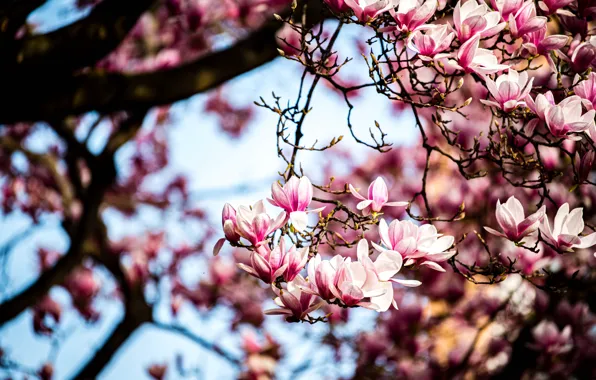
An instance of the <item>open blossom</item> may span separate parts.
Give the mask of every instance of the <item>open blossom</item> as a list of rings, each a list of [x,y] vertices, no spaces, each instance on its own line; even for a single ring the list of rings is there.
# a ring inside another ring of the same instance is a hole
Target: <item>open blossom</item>
[[[238,267],[255,277],[267,283],[275,282],[276,279],[283,274],[287,267],[287,263],[283,263],[283,256],[281,251],[278,246],[275,250],[270,250],[266,245],[262,245],[255,251],[251,252],[250,257],[250,266],[242,263],[237,263]]]
[[[265,245],[258,247],[256,251],[251,252],[250,260],[251,266],[240,263],[236,264],[243,270],[267,283],[273,283],[279,276],[283,276],[286,281],[292,281],[300,272],[304,267],[308,259],[308,248],[297,249],[293,244],[287,251],[284,239],[282,239],[277,247],[271,250]]]
[[[540,55],[547,57],[552,68],[554,64],[550,58],[549,52],[563,48],[569,40],[569,37],[564,35],[556,35],[546,36],[547,30],[547,26],[545,25],[539,29],[529,33],[526,33],[523,37],[522,56],[529,57]]]
[[[381,14],[394,8],[397,6],[398,0],[344,0],[345,4],[351,8],[358,20],[365,23],[373,20]]]
[[[395,20],[396,21],[398,30],[405,32],[410,32],[415,30],[426,23],[435,13],[437,6],[437,0],[400,0],[397,9],[390,9],[390,13]]]
[[[532,120],[541,121],[546,121],[546,113],[551,107],[555,105],[554,97],[551,91],[549,91],[544,94],[538,94],[534,100],[528,95],[525,100],[526,104],[530,109],[538,118]]]
[[[587,110],[591,110],[595,109],[596,103],[596,72],[592,72],[587,80],[582,81],[574,87],[575,94],[582,99],[582,103],[586,108]]]
[[[379,213],[383,207],[387,206],[391,207],[396,206],[407,206],[408,202],[401,201],[395,202],[388,202],[388,190],[385,181],[380,177],[379,177],[369,185],[368,192],[368,198],[364,198],[350,183],[349,186],[350,192],[357,198],[361,200],[356,207],[360,210],[363,210],[363,214],[367,215],[372,212]]]
[[[265,240],[268,235],[280,228],[285,224],[286,213],[283,211],[273,220],[268,214],[267,215],[263,200],[256,202],[252,207],[245,206],[243,205],[238,208],[236,216],[238,233],[252,244],[257,246]]]
[[[397,308],[393,295],[392,281],[407,286],[417,286],[421,283],[417,281],[393,279],[392,277],[402,268],[402,257],[396,252],[385,250],[380,254],[375,262],[370,259],[367,241],[363,239],[359,242],[357,250],[358,261],[352,261],[350,257],[346,258],[339,255],[334,256],[330,261],[322,260],[318,254],[308,263],[308,277],[311,285],[304,291],[309,291],[329,301],[336,299],[348,306],[360,306],[381,312],[388,310],[391,305]]]
[[[546,208],[544,206],[534,213],[526,217],[521,202],[512,195],[505,204],[501,204],[497,199],[496,212],[496,218],[503,232],[500,232],[485,226],[485,230],[494,235],[503,237],[516,242],[537,231],[541,222],[545,215]]]
[[[443,272],[446,271],[437,263],[447,260],[455,254],[455,251],[447,251],[454,243],[454,236],[443,236],[437,232],[436,228],[429,224],[419,226],[409,221],[405,221],[394,220],[389,225],[382,219],[379,224],[379,232],[382,244],[388,249],[398,252],[405,261],[404,266],[416,264],[427,266],[435,270]],[[386,250],[381,246],[373,244],[378,251],[382,252]]]
[[[544,217],[540,226],[540,230],[546,242],[558,249],[562,251],[571,251],[575,248],[581,249],[590,247],[596,245],[596,231],[587,236],[578,236],[584,231],[583,208],[576,208],[569,212],[569,203],[565,203],[559,209],[554,220],[554,224],[552,230],[548,217]]]
[[[312,185],[309,179],[304,176],[299,179],[295,176],[292,176],[285,185],[281,186],[278,181],[272,184],[272,198],[268,201],[272,204],[283,209],[295,228],[299,231],[303,231],[307,225],[307,209],[312,200],[313,192]],[[320,208],[309,212],[319,212],[325,208]]]
[[[310,313],[316,310],[322,306],[325,302],[315,302],[318,298],[311,293],[301,290],[309,287],[303,276],[298,275],[294,280],[287,283],[285,289],[280,289],[275,286],[271,286],[277,297],[273,301],[281,308],[277,309],[264,310],[264,314],[271,315],[284,315],[296,321],[302,320]]]
[[[555,13],[557,10],[562,8],[572,3],[575,0],[542,0],[538,2],[539,9],[540,8],[545,14],[549,15]]]
[[[455,29],[457,33],[458,40],[463,43],[467,41],[471,38],[477,35],[483,38],[490,37],[495,35],[505,28],[506,23],[500,23],[501,15],[496,11],[490,11],[489,7],[482,0],[480,3],[476,0],[469,0],[464,3],[460,0],[456,5],[453,14],[453,21]]]
[[[550,355],[559,355],[570,351],[573,347],[573,340],[571,336],[571,326],[568,325],[564,327],[562,331],[559,331],[557,325],[550,321],[544,320],[532,330],[532,334],[534,341],[529,347],[538,351],[544,352]]]
[[[479,47],[480,40],[481,36],[477,34],[473,37],[465,42],[460,48],[457,54],[457,63],[449,63],[453,67],[468,73],[474,72],[482,76],[495,73],[509,68],[508,65],[499,64],[497,58],[492,51],[485,49]]]
[[[455,36],[455,34],[447,24],[437,25],[424,25],[420,27],[409,36],[407,45],[409,49],[417,53],[420,60],[429,61],[438,54],[443,52],[449,48]]]
[[[569,133],[580,133],[586,131],[594,125],[594,118],[596,115],[596,110],[591,110],[582,115],[583,111],[581,98],[577,96],[571,96],[563,100],[558,104],[547,109],[545,113],[545,118],[547,127],[554,137],[561,138],[568,138],[571,140],[580,140],[581,136],[570,136]]]
[[[497,107],[506,112],[512,111],[519,106],[525,105],[524,99],[527,97],[532,89],[533,78],[528,79],[528,75],[525,71],[520,74],[516,71],[512,69],[509,69],[508,74],[499,76],[496,81],[486,78],[486,84],[490,93],[496,101],[489,101],[481,99],[481,102],[487,105]]]
[[[563,58],[571,62],[571,66],[574,72],[578,73],[582,73],[588,69],[588,68],[596,66],[596,36],[592,36],[588,41],[582,42],[582,38],[579,34],[575,36],[570,44],[568,53],[569,57],[562,55]]]
[[[508,21],[509,15],[514,14],[523,6],[524,0],[491,0],[491,5],[493,9],[498,10],[500,14],[503,21]]]
[[[515,14],[511,13],[508,18],[509,26],[511,35],[515,38],[524,36],[525,34],[539,30],[546,25],[547,18],[543,16],[537,16],[535,5],[533,0],[527,0]]]

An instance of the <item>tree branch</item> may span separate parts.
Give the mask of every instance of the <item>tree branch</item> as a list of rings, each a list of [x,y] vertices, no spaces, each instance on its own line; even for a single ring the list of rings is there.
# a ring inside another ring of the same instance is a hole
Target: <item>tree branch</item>
[[[76,69],[92,65],[115,49],[134,26],[141,15],[153,4],[156,0],[128,0],[124,2],[120,0],[104,0],[94,8],[87,17],[57,30],[43,35],[38,35],[14,41],[11,52],[1,59],[12,69],[27,72],[33,70],[52,71],[71,72]]]
[[[240,360],[230,353],[226,351],[218,345],[214,343],[210,342],[188,330],[180,326],[161,323],[154,320],[153,325],[165,331],[173,332],[186,338],[196,343],[202,347],[213,352],[214,352],[233,365],[238,366],[242,363]]]
[[[127,109],[148,108],[159,105],[169,104],[212,89],[238,76],[263,65],[278,57],[276,32],[283,24],[273,19],[229,48],[202,57],[192,62],[168,70],[139,74],[108,73],[95,71],[71,76],[36,74],[29,74],[25,77],[11,75],[6,77],[0,99],[3,105],[0,115],[0,123],[11,123],[19,121],[34,121],[63,118],[70,115],[76,115],[92,111],[97,111],[104,114]],[[321,2],[314,2],[309,8],[310,21],[315,24],[321,20]]]

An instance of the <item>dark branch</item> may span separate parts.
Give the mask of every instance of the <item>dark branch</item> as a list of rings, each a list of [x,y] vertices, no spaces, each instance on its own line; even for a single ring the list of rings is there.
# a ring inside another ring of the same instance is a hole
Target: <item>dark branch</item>
[[[120,0],[104,0],[93,9],[89,15],[85,18],[48,34],[34,36],[15,41],[11,53],[2,58],[3,62],[10,68],[25,72],[35,69],[47,72],[71,72],[76,69],[92,65],[115,49],[134,26],[139,18],[156,0],[129,0],[124,2]]]
[[[169,104],[212,89],[238,76],[270,62],[278,56],[276,34],[282,23],[271,19],[260,29],[252,33],[229,48],[202,57],[194,61],[172,69],[155,72],[131,75],[119,73],[93,72],[75,75],[45,75],[41,73],[37,75],[18,76],[12,75],[6,77],[0,101],[4,104],[0,114],[0,123],[6,124],[22,121],[54,120],[91,111],[97,111],[104,114],[127,109],[147,109],[154,106]],[[321,4],[315,1],[309,8],[313,16],[309,18],[313,23],[321,20]]]

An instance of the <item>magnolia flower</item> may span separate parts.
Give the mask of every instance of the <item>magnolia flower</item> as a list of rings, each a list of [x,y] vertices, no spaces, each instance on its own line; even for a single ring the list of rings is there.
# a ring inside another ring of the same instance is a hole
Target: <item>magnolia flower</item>
[[[582,104],[586,107],[587,110],[591,110],[595,109],[596,103],[596,72],[591,72],[588,79],[578,83],[574,88],[575,94],[579,96],[582,100]]]
[[[345,4],[350,7],[359,21],[365,23],[369,22],[373,20],[381,14],[394,8],[397,6],[399,0],[344,0]]]
[[[533,119],[537,121],[546,121],[546,113],[551,107],[555,105],[554,97],[551,91],[549,91],[544,94],[538,94],[534,100],[528,95],[525,100],[527,105],[533,113],[537,116],[539,120]]]
[[[324,0],[324,2],[328,5],[331,10],[337,13],[343,13],[347,12],[352,8],[346,4],[344,0]]]
[[[490,11],[489,7],[483,1],[479,4],[477,0],[469,0],[462,5],[460,1],[456,4],[453,15],[453,21],[457,34],[458,40],[462,43],[477,35],[484,38],[493,36],[503,30],[507,23],[499,23],[501,16],[498,11]]]
[[[528,33],[538,30],[545,26],[547,21],[546,17],[536,15],[536,9],[533,0],[527,0],[519,10],[514,14],[509,14],[508,21],[511,35],[515,38],[523,36]]]
[[[561,57],[571,62],[571,66],[574,72],[578,73],[582,73],[587,70],[587,69],[596,65],[596,36],[592,36],[589,41],[582,42],[582,36],[578,34],[572,41],[569,48],[568,54],[571,54],[570,58],[564,55]]]
[[[242,263],[237,264],[238,267],[255,277],[267,283],[272,283],[287,270],[288,264],[284,262],[284,254],[278,245],[273,251],[269,249],[266,245],[262,245],[250,254],[250,266]]]
[[[540,226],[540,230],[546,242],[561,251],[571,251],[575,248],[581,249],[590,247],[596,245],[596,231],[587,236],[578,236],[584,231],[583,208],[576,208],[569,212],[569,203],[565,203],[559,209],[555,217],[552,230],[548,218],[544,217]]]
[[[481,36],[477,34],[468,40],[461,46],[457,55],[457,63],[450,63],[453,67],[468,73],[474,72],[482,76],[495,73],[509,68],[508,65],[499,64],[497,58],[492,51],[478,47]]]
[[[594,118],[596,115],[596,110],[591,110],[582,115],[582,100],[577,96],[572,96],[565,99],[558,104],[547,109],[545,113],[545,119],[547,127],[554,137],[559,138],[567,138],[571,140],[580,140],[581,136],[569,136],[569,133],[580,133],[586,131],[594,125]]]
[[[397,10],[393,9],[388,10],[397,23],[397,29],[403,32],[409,32],[415,30],[427,22],[435,13],[437,6],[437,0],[400,0]]]
[[[308,247],[301,248],[299,249],[292,245],[289,250],[285,251],[285,244],[283,240],[281,240],[279,248],[283,255],[282,261],[288,265],[283,275],[284,279],[288,282],[292,281],[298,276],[301,271],[305,266],[308,260],[308,254],[309,250]]]
[[[238,232],[242,237],[246,239],[252,244],[257,246],[265,240],[268,235],[280,228],[285,222],[286,218],[286,214],[283,210],[273,221],[271,218],[266,212],[263,200],[256,202],[251,208],[243,205],[239,207],[236,214],[237,220],[236,220]]]
[[[550,321],[544,320],[531,331],[535,342],[529,345],[529,347],[535,350],[544,352],[551,355],[559,355],[570,351],[573,347],[573,340],[571,336],[571,326],[568,325],[564,327],[562,331],[559,330],[556,324]]]
[[[554,14],[557,10],[562,8],[572,3],[575,0],[541,0],[543,1],[539,1],[538,5],[541,10],[547,15]]]
[[[384,219],[379,222],[379,232],[382,244],[388,249],[399,253],[405,261],[404,265],[407,266],[417,263],[422,266],[427,266],[435,270],[443,272],[446,271],[437,263],[447,260],[455,254],[455,251],[447,251],[454,243],[454,236],[443,236],[437,232],[436,228],[430,224],[418,226],[410,221],[405,221],[394,220],[388,226]],[[387,250],[376,244],[372,244],[380,252]]]
[[[503,232],[497,231],[489,227],[484,227],[485,230],[494,235],[506,238],[515,242],[519,241],[525,237],[537,231],[541,222],[544,217],[546,209],[544,205],[538,211],[530,215],[526,219],[523,207],[520,201],[512,195],[505,204],[501,204],[497,199],[496,212],[496,218]]]
[[[431,61],[437,54],[441,53],[449,48],[455,36],[455,33],[451,31],[450,25],[445,24],[440,25],[425,25],[421,26],[408,37],[407,44],[408,48],[417,53],[419,58],[424,61]]]
[[[236,211],[233,206],[226,202],[222,211],[222,225],[226,239],[232,242],[236,242],[241,238],[237,230]]]
[[[532,77],[528,82],[528,75],[525,71],[520,74],[516,71],[512,69],[509,69],[508,74],[499,76],[496,81],[486,78],[486,84],[490,93],[496,101],[480,100],[483,103],[487,105],[497,107],[506,112],[511,112],[520,105],[522,106],[526,105],[523,99],[527,97],[532,89],[533,79]]]
[[[521,47],[521,54],[525,57],[533,57],[539,55],[545,56],[548,60],[552,68],[554,65],[549,53],[554,50],[562,49],[569,41],[569,37],[564,35],[553,35],[546,37],[547,27],[545,24],[543,27],[530,33],[526,33],[523,37],[524,44]]]
[[[510,14],[516,14],[522,6],[525,0],[491,0],[491,5],[494,9],[498,10],[501,16],[501,20],[508,21]]]
[[[236,264],[243,270],[267,283],[274,282],[280,275],[288,282],[293,280],[305,266],[308,259],[308,247],[297,249],[293,244],[287,251],[284,239],[282,239],[277,247],[271,250],[265,245],[258,247],[256,252],[251,252],[251,266],[240,263]]]
[[[363,214],[367,215],[372,212],[377,213],[385,206],[393,207],[398,206],[407,206],[409,202],[388,202],[388,190],[385,182],[381,177],[377,177],[377,179],[370,184],[368,190],[368,199],[359,194],[357,190],[350,184],[349,185],[350,192],[357,198],[361,200],[356,207],[360,210],[363,210]]]
[[[318,253],[308,262],[307,269],[309,284],[308,290],[326,300],[331,300],[335,298],[333,287],[334,287],[334,281],[336,270],[328,260],[322,260],[320,255]],[[341,256],[335,256],[334,260],[341,260]]]
[[[321,307],[325,303],[321,302],[312,303],[317,299],[313,294],[302,291],[301,289],[308,288],[308,285],[303,277],[299,275],[294,280],[287,283],[285,289],[280,289],[276,286],[272,286],[273,291],[276,293],[277,297],[273,300],[281,309],[275,309],[265,310],[263,314],[272,315],[284,315],[291,319],[296,321],[303,320],[310,313]]]
[[[295,228],[299,231],[303,231],[307,225],[307,212],[321,212],[325,207],[310,211],[305,211],[312,200],[313,192],[312,185],[309,179],[304,176],[299,179],[295,176],[292,176],[285,185],[281,186],[278,181],[272,184],[272,199],[267,199],[270,203],[283,209]]]
[[[236,243],[240,240],[240,235],[238,231],[236,217],[236,211],[233,206],[228,203],[226,203],[223,208],[222,213],[222,225],[224,232],[225,238],[219,239],[215,245],[213,250],[213,254],[216,255],[218,254],[226,240],[231,242]]]

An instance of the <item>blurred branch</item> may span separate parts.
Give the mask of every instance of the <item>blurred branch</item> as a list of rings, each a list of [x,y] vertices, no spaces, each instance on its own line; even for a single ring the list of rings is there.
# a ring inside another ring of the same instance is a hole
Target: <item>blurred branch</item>
[[[231,364],[238,366],[241,364],[241,360],[230,353],[226,351],[221,347],[215,343],[212,343],[197,335],[181,326],[166,324],[160,322],[154,321],[153,325],[163,330],[176,333],[196,343],[202,347],[213,352],[217,354],[227,361]]]
[[[129,0],[125,2],[118,0],[104,0],[92,9],[88,16],[78,21],[50,33],[14,40],[11,53],[4,52],[3,63],[13,69],[23,70],[25,75],[30,75],[32,70],[41,70],[46,76],[50,70],[54,75],[56,71],[69,72],[84,67],[92,65],[115,49],[134,26],[141,15],[153,4],[156,0]]]
[[[116,177],[116,170],[113,157],[115,152],[124,142],[123,136],[134,136],[131,132],[139,129],[146,112],[132,113],[129,118],[123,122],[108,144],[107,148],[93,163],[89,170],[93,173],[91,183],[82,200],[83,212],[81,217],[73,226],[73,231],[69,232],[71,239],[69,250],[52,268],[42,273],[36,281],[21,293],[6,301],[0,305],[0,326],[16,317],[27,308],[35,304],[36,300],[46,294],[52,286],[60,284],[69,273],[73,269],[80,263],[85,256],[84,244],[90,233],[96,229],[98,213],[105,192],[113,183]],[[126,321],[129,327],[130,321]]]
[[[272,18],[260,28],[228,48],[202,57],[192,62],[167,70],[138,74],[111,73],[95,71],[73,75],[49,75],[45,73],[21,75],[9,75],[4,78],[4,90],[0,99],[4,105],[0,115],[0,123],[11,123],[19,121],[33,121],[63,118],[69,115],[76,115],[95,110],[102,113],[139,108],[148,108],[159,105],[169,104],[212,89],[234,78],[263,65],[278,57],[276,32],[283,24]],[[310,0],[308,10],[311,23],[321,22],[321,3]]]

